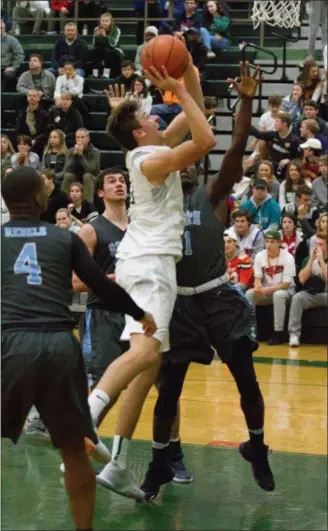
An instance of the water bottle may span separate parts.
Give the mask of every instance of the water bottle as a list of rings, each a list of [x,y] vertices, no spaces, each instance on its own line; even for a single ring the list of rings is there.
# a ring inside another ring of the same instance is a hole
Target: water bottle
[[[82,34],[83,36],[87,36],[88,34],[88,28],[87,24],[84,24],[83,27]]]
[[[15,33],[15,35],[18,35],[16,36],[20,35],[20,25],[18,24],[16,24]]]

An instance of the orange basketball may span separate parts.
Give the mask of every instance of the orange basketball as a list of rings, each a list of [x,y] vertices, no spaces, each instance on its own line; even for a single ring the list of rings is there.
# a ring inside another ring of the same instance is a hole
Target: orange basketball
[[[165,66],[170,76],[176,79],[180,79],[183,75],[189,62],[189,55],[185,44],[180,40],[169,35],[162,35],[154,38],[144,47],[141,56],[141,63],[144,70],[149,70],[150,66],[154,66],[161,74],[161,66]]]

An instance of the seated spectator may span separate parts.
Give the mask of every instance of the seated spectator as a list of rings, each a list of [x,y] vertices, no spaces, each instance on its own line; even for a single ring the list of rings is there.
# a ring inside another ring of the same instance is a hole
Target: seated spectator
[[[311,253],[316,244],[316,233],[322,232],[326,233],[328,230],[328,213],[326,212],[325,212],[321,214],[320,215],[316,222],[316,232],[310,239],[308,243],[309,243],[309,252]]]
[[[49,169],[42,171],[41,176],[44,182],[46,192],[48,196],[48,202],[46,211],[42,213],[40,217],[41,221],[45,221],[52,224],[56,224],[56,213],[59,209],[63,208],[67,208],[69,203],[69,199],[67,195],[54,185],[55,178],[55,174],[53,170],[47,170]]]
[[[291,159],[300,158],[300,151],[299,146],[300,142],[298,138],[290,132],[291,119],[288,113],[280,113],[276,121],[276,131],[271,131],[261,132],[252,125],[249,133],[259,139],[265,140],[268,145],[269,158],[273,163],[276,176],[281,179],[283,178],[284,168]]]
[[[298,83],[294,83],[291,94],[284,97],[282,101],[281,111],[289,114],[291,118],[291,123],[293,127],[296,124],[299,118],[302,113],[302,103],[301,99],[303,94],[302,86]]]
[[[300,343],[302,320],[304,310],[314,308],[327,307],[328,300],[327,293],[327,280],[328,282],[327,269],[328,256],[327,249],[327,233],[319,232],[316,237],[316,244],[310,256],[303,262],[303,266],[298,276],[300,282],[305,288],[292,297],[288,327],[289,335],[289,345],[292,347],[298,347]]]
[[[80,182],[84,187],[84,192],[85,198],[88,202],[93,203],[94,197],[95,177],[100,171],[100,151],[90,143],[90,139],[89,132],[85,129],[81,128],[76,131],[76,145],[67,151],[64,170],[64,179],[62,185],[62,189],[65,193],[69,194],[71,184],[74,182]]]
[[[174,36],[181,38],[185,32],[192,28],[196,28],[200,30],[202,23],[202,15],[198,10],[198,6],[196,0],[185,0],[184,5],[184,12],[180,15],[178,14],[174,15],[173,28]]]
[[[293,256],[286,250],[280,249],[281,241],[281,237],[279,231],[268,231],[265,236],[265,240],[266,249],[256,255],[254,263],[254,289],[251,289],[246,292],[246,297],[253,307],[273,304],[274,318],[274,332],[268,343],[270,345],[277,345],[283,343],[283,335],[287,305],[295,291],[294,284],[294,278],[296,274],[295,262]]]
[[[69,204],[68,209],[70,213],[74,218],[83,222],[91,213],[95,211],[94,206],[90,203],[87,200],[83,199],[83,186],[80,182],[75,182],[70,186],[69,197],[71,204]]]
[[[141,55],[144,48],[151,39],[157,36],[158,36],[158,30],[156,26],[148,26],[145,30],[144,37],[144,41],[137,49],[134,63],[136,69],[139,73],[143,73],[143,68],[141,62]]]
[[[239,251],[238,240],[236,235],[230,231],[226,231],[224,235],[225,247],[225,252],[227,271],[229,277],[228,281],[243,292],[249,289],[253,286],[253,266],[252,261],[248,255]]]
[[[298,226],[300,227],[305,238],[310,238],[316,231],[316,222],[319,216],[319,212],[317,208],[312,204],[312,191],[307,185],[301,185],[296,192],[295,205],[295,209],[294,214],[296,215],[298,222]]]
[[[185,42],[188,50],[193,60],[193,63],[198,70],[202,77],[205,75],[205,69],[207,58],[208,51],[204,44],[201,41],[200,31],[196,28],[190,28],[185,34]]]
[[[328,202],[328,155],[322,155],[319,159],[319,172],[321,176],[316,179],[313,183],[312,188],[312,194],[313,205],[319,208],[327,208]]]
[[[29,90],[36,90],[40,92],[41,102],[52,100],[54,96],[55,85],[56,81],[55,76],[50,72],[43,69],[43,57],[40,55],[31,55],[29,58],[29,70],[22,73],[18,79],[17,88],[17,92],[18,92],[27,96]]]
[[[7,135],[2,134],[1,137],[1,163],[8,160],[10,161],[11,157],[11,156],[15,154],[15,151],[11,141]]]
[[[277,178],[275,177],[272,162],[265,160],[261,160],[258,166],[256,175],[257,179],[261,179],[265,180],[268,186],[268,190],[272,198],[273,199],[278,202],[279,198],[280,184]]]
[[[294,131],[296,135],[300,136],[300,129],[302,122],[306,119],[316,120],[319,126],[319,134],[327,135],[328,128],[326,123],[323,119],[318,116],[319,111],[319,107],[317,103],[311,100],[305,100],[303,106],[303,113],[298,120]]]
[[[24,60],[25,55],[22,47],[17,38],[6,33],[6,27],[3,21],[1,21],[1,71],[2,91],[7,92],[11,90],[16,83],[17,76],[16,72]]]
[[[252,183],[250,178],[245,176],[241,176],[235,183],[231,191],[231,193],[236,200],[240,202],[244,202],[249,199],[249,197],[251,194]]]
[[[300,147],[303,151],[304,155],[302,161],[304,175],[311,185],[312,187],[312,183],[319,175],[319,157],[321,154],[321,144],[320,140],[313,138],[309,138],[305,143],[300,145]]]
[[[51,9],[49,14],[48,33],[52,34],[56,34],[55,27],[56,22],[55,18],[59,16],[60,22],[60,33],[64,33],[64,28],[67,21],[68,17],[73,15],[74,7],[74,0],[50,0],[50,5]]]
[[[115,78],[114,80],[114,84],[118,84],[119,86],[124,85],[124,88],[126,92],[130,92],[132,84],[138,75],[135,71],[135,67],[132,61],[128,60],[121,62],[121,75]]]
[[[56,213],[56,226],[67,229],[72,232],[76,233],[77,235],[80,231],[82,225],[78,224],[75,220],[73,220],[68,208],[60,208]]]
[[[218,0],[211,0],[206,3],[203,12],[203,19],[201,31],[201,34],[203,42],[208,51],[208,57],[212,57],[215,56],[215,52],[224,49],[229,49],[231,46],[231,41],[229,36],[230,18],[225,15]]]
[[[47,140],[48,132],[48,123],[49,119],[48,112],[40,106],[40,91],[33,89],[28,91],[27,98],[27,107],[18,112],[16,123],[16,135],[24,135],[29,136],[32,140],[33,149],[41,158]]]
[[[71,61],[66,61],[64,65],[64,74],[58,77],[56,81],[56,86],[54,95],[56,103],[62,94],[71,94],[72,98],[72,104],[80,113],[85,124],[88,121],[89,111],[83,99],[84,78],[82,76],[78,75],[76,69]]]
[[[166,90],[163,95],[163,103],[159,104],[153,105],[151,110],[151,114],[159,117],[159,130],[165,130],[172,119],[181,112],[181,106],[177,97],[173,92]],[[199,74],[198,70],[194,65],[194,68],[198,78],[199,78]],[[183,77],[181,78],[180,81],[183,85],[184,83]]]
[[[136,42],[138,45],[142,44],[145,29],[144,25],[145,13],[145,0],[133,0],[134,8],[136,13],[136,17],[139,19],[137,23],[136,38]],[[157,0],[147,0],[148,4],[148,19],[157,18],[161,18],[161,14],[162,10],[161,7],[161,3]],[[158,20],[152,24],[158,27],[160,23]]]
[[[286,174],[286,179],[280,184],[279,203],[281,210],[287,212],[295,212],[296,192],[300,186],[306,185],[311,187],[311,182],[305,179],[302,165],[300,161],[296,159],[292,161],[287,165]]]
[[[50,170],[54,171],[55,175],[55,184],[60,185],[62,181],[64,176],[63,171],[65,163],[65,158],[67,150],[65,139],[65,134],[61,130],[55,129],[50,133],[49,137],[48,142],[45,148],[41,164],[41,171]]]
[[[241,208],[249,211],[252,217],[253,223],[263,230],[277,230],[280,224],[281,210],[279,204],[275,201],[272,198],[268,191],[268,186],[266,181],[260,179],[255,181],[253,185],[251,198],[242,204]]]
[[[99,25],[95,28],[94,33],[92,57],[93,73],[94,78],[99,76],[99,70],[102,69],[102,78],[114,78],[120,75],[121,69],[121,61],[124,54],[118,47],[121,31],[116,25],[112,16],[110,13],[105,13],[101,15]]]
[[[52,62],[52,67],[48,70],[56,76],[64,74],[64,65],[66,61],[72,61],[78,75],[85,77],[85,67],[88,51],[87,43],[77,35],[77,27],[75,23],[70,22],[65,25],[64,32],[64,36],[60,37],[56,42],[54,48]]]
[[[237,238],[237,242],[240,252],[247,255],[253,260],[257,254],[265,248],[265,243],[263,231],[252,223],[252,219],[248,210],[240,209],[233,212],[232,217],[234,223],[232,227],[229,228],[228,233],[231,234]]]
[[[297,227],[297,220],[294,214],[286,213],[282,216],[280,235],[281,235],[281,248],[286,249],[291,255],[295,256],[297,248],[303,240],[303,236],[301,231]]]
[[[96,19],[100,17],[102,10],[102,5],[98,1],[92,0],[80,0],[78,7],[78,17],[81,19],[78,23],[78,33],[81,35],[86,24],[88,33],[93,34],[96,23],[95,20],[87,20],[90,19]]]
[[[84,125],[82,117],[80,113],[72,104],[72,98],[71,94],[65,93],[61,95],[61,96],[58,102],[58,106],[53,106],[49,113],[49,130],[60,129],[65,133],[67,147],[73,147],[75,140],[75,132]]]
[[[152,98],[150,94],[149,95],[149,90],[147,86],[146,81],[143,77],[139,76],[140,77],[136,77],[132,83],[131,90],[130,98],[136,100],[139,104],[139,108],[141,113],[146,113],[148,116],[151,112],[152,104]]]
[[[32,139],[28,136],[24,135],[20,135],[17,139],[17,146],[18,152],[12,155],[10,161],[12,169],[18,168],[22,166],[31,167],[38,170],[40,165],[40,161],[39,157],[36,153],[31,151],[32,147]]]
[[[276,121],[279,116],[282,101],[281,96],[277,95],[273,95],[268,97],[268,106],[269,110],[261,115],[259,122],[259,131],[276,131]],[[247,170],[251,167],[255,160],[261,159],[262,160],[268,158],[268,153],[267,146],[264,140],[259,140],[255,139],[250,143],[249,149],[253,149],[256,148],[250,156],[244,163],[244,170]]]
[[[300,136],[304,142],[305,141],[311,139],[318,139],[321,144],[321,148],[317,148],[320,149],[324,152],[326,151],[328,144],[328,137],[323,134],[319,134],[319,126],[316,120],[312,119],[306,119],[301,122],[299,132],[300,130]]]
[[[302,100],[304,102],[309,99],[318,102],[321,96],[323,84],[320,75],[320,70],[318,65],[314,59],[310,58],[304,62],[303,70],[297,79],[301,86],[303,91]]]
[[[29,18],[34,19],[34,22],[32,32],[33,35],[37,35],[41,33],[41,26],[46,17],[50,12],[49,4],[48,0],[34,0],[25,1],[17,0],[16,5],[13,9],[12,16],[12,30],[15,32],[18,26],[22,23],[27,23],[23,20]]]

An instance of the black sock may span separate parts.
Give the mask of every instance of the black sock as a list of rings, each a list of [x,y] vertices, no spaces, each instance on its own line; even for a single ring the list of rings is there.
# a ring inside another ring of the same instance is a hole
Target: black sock
[[[170,459],[169,444],[164,445],[160,443],[153,442],[152,451],[152,462],[156,465],[160,466],[164,466],[169,463]]]
[[[174,461],[178,461],[182,459],[183,459],[184,455],[181,447],[181,443],[180,439],[177,441],[170,441],[170,451],[171,459]]]
[[[264,442],[264,403],[263,398],[261,393],[255,399],[251,400],[241,400],[241,406],[244,413],[250,437],[251,444],[257,448],[263,446]]]

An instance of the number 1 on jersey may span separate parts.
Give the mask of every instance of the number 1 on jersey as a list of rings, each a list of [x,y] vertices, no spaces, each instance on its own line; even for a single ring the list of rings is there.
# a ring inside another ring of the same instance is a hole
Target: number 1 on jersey
[[[14,265],[14,274],[27,274],[27,285],[42,285],[41,268],[38,263],[37,258],[37,252],[35,243],[29,242],[31,243],[25,243]]]

